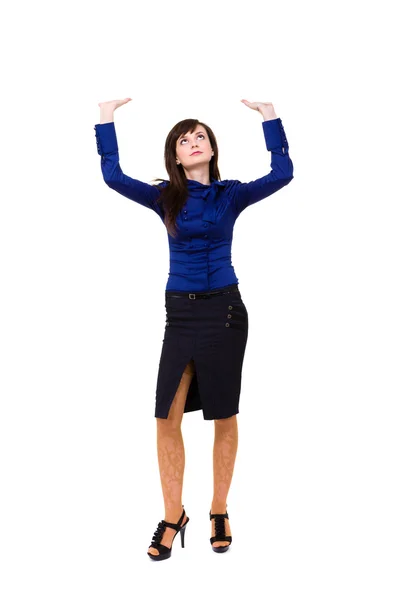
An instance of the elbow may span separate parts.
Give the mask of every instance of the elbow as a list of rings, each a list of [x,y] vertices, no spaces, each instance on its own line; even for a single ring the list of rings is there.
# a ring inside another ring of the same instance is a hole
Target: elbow
[[[280,180],[282,188],[283,187],[287,186],[293,179],[294,178],[293,173],[289,175],[287,175],[286,177],[282,177]]]
[[[107,186],[112,187],[113,183],[113,181],[112,176],[111,178],[109,174],[105,175],[103,175],[103,177],[104,181]]]
[[[289,183],[293,178],[293,163],[289,156],[287,156],[287,160],[282,161],[281,164],[277,164],[273,170],[276,179],[286,183]]]
[[[290,183],[294,177],[293,172],[291,173],[285,174],[285,176],[281,176],[279,179],[279,180],[282,184],[282,186],[284,186]]]
[[[283,174],[283,179],[287,180],[287,184],[288,183],[293,179],[294,175],[293,163],[291,159],[289,158],[288,162]]]
[[[293,178],[293,174],[292,176],[284,178],[285,179],[281,179],[282,185],[282,187],[284,187],[288,185],[292,180]]]
[[[102,173],[104,181],[107,185],[107,186],[112,187],[119,179],[119,175],[118,170],[116,165],[110,165],[109,163],[105,163],[102,167]]]

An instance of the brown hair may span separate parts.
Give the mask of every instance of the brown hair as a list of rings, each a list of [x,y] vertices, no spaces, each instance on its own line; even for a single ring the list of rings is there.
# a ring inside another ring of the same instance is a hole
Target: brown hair
[[[164,206],[165,218],[164,222],[168,232],[171,236],[176,237],[177,232],[176,225],[176,218],[186,201],[188,192],[186,175],[181,164],[176,165],[176,143],[180,136],[190,131],[192,133],[199,124],[205,128],[214,154],[211,158],[209,165],[209,171],[210,179],[220,180],[220,175],[218,167],[218,148],[215,136],[210,127],[196,119],[186,119],[177,123],[168,134],[165,142],[164,155],[165,166],[170,179],[168,185],[164,186],[160,183],[154,186],[162,190],[157,201]],[[158,181],[165,182],[168,181],[161,178],[156,178],[151,181]]]

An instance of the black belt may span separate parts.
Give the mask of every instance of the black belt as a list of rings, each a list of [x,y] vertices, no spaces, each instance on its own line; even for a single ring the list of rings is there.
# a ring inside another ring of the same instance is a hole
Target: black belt
[[[171,292],[166,291],[166,297],[179,298],[183,298],[187,297],[190,299],[201,299],[210,298],[211,296],[218,295],[228,294],[234,292],[240,292],[237,284],[216,291],[212,291],[205,293],[197,293],[199,292],[194,293],[182,292],[174,294],[170,293]]]

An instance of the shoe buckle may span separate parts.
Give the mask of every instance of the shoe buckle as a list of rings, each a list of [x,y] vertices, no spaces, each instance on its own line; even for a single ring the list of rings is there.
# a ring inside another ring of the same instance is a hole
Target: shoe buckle
[[[195,293],[189,293],[189,299],[195,299],[196,297]]]

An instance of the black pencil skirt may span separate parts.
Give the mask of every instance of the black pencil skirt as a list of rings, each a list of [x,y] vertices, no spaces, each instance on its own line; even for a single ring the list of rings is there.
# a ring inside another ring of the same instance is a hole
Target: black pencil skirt
[[[248,334],[248,313],[237,284],[233,284],[207,293],[165,291],[166,322],[160,357],[156,390],[155,417],[167,419],[184,370],[190,362],[194,372],[187,395],[184,413],[202,409],[204,420],[228,418],[238,413],[241,384],[242,370]]]

